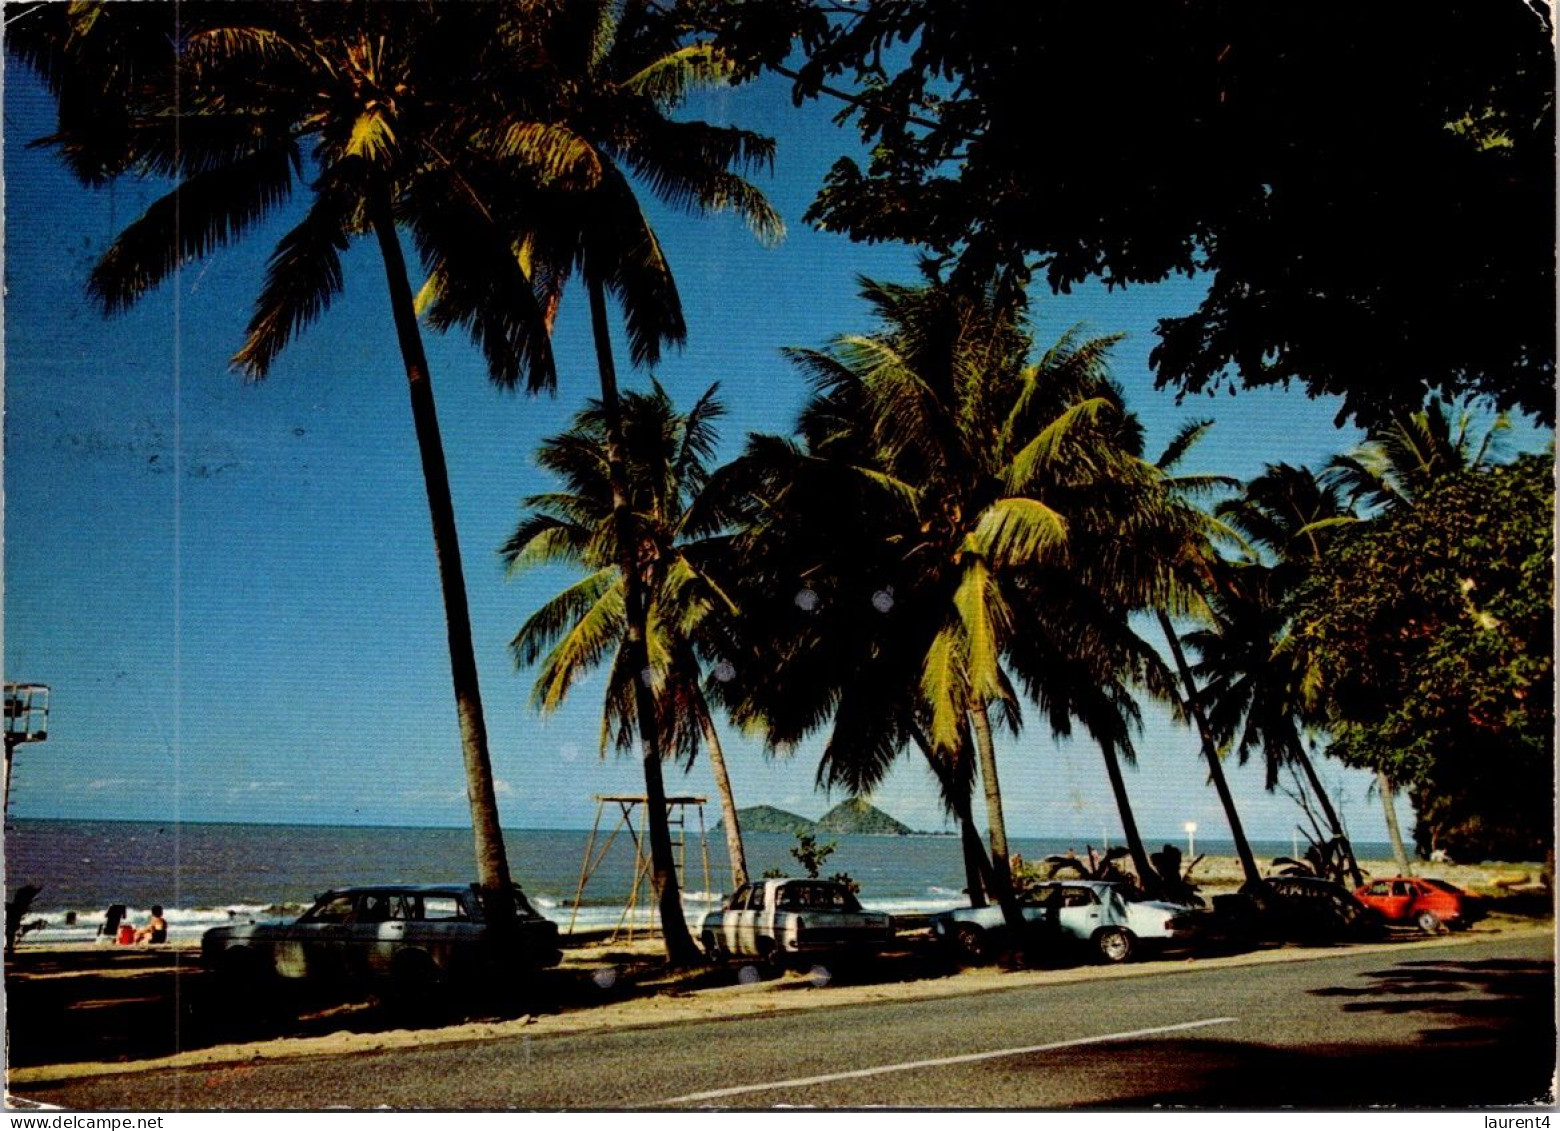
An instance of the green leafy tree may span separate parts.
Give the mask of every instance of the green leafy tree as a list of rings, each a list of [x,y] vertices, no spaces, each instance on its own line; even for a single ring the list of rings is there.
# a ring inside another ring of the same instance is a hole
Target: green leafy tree
[[[1017,288],[1036,270],[1054,292],[1094,278],[1111,287],[1203,273],[1209,291],[1193,314],[1161,320],[1153,358],[1159,384],[1194,393],[1237,379],[1249,387],[1302,382],[1310,393],[1343,396],[1343,414],[1373,424],[1418,407],[1429,394],[1479,394],[1553,422],[1555,181],[1554,32],[1550,5],[1517,0],[1432,6],[1405,22],[1397,8],[1372,4],[1232,5],[1210,0],[1147,6],[1119,0],[1066,0],[1001,8],[955,0],[852,4],[798,0],[730,4],[709,0],[684,6],[752,71],[766,68],[793,78],[795,98],[840,98],[872,156],[864,163],[842,157],[829,174],[808,218],[861,241],[899,240],[959,261],[970,278],[1006,271]]]
[[[1499,416],[1481,436],[1476,434],[1477,417],[1465,408],[1459,411],[1433,397],[1423,408],[1411,413],[1401,413],[1372,429],[1365,442],[1353,451],[1331,459],[1324,475],[1356,505],[1361,505],[1378,514],[1413,505],[1419,494],[1446,475],[1486,464],[1495,454],[1508,422]],[[1403,842],[1394,799],[1403,783],[1392,777],[1392,768],[1383,761],[1375,766],[1378,788],[1395,857],[1405,874],[1412,874],[1412,866]]]
[[[738,816],[722,746],[701,683],[703,673],[694,644],[706,619],[737,612],[711,570],[720,566],[731,512],[708,489],[708,465],[718,439],[713,423],[725,412],[712,387],[685,413],[680,413],[657,382],[649,394],[628,393],[622,398],[623,451],[639,542],[637,555],[651,585],[647,644],[660,733],[667,748],[690,763],[703,743],[716,784],[735,887],[746,884],[748,875]],[[610,666],[600,743],[631,751],[636,733],[636,669],[625,662],[625,594],[605,450],[605,420],[600,404],[594,404],[579,415],[570,431],[543,442],[537,462],[563,480],[564,490],[525,499],[529,511],[500,551],[513,575],[535,567],[562,563],[585,571],[585,576],[539,608],[523,625],[510,645],[518,666],[541,662],[532,693],[532,705],[546,714],[558,709],[577,680],[603,664]]]
[[[1418,816],[1415,838],[1422,853],[1441,848],[1457,858],[1533,859],[1553,850],[1553,456],[1525,455],[1510,465],[1473,467],[1437,478],[1417,492],[1411,506],[1396,507],[1340,539],[1338,550],[1319,568],[1302,610],[1301,629],[1314,647],[1330,706],[1331,752],[1350,764],[1381,769],[1408,788]]]

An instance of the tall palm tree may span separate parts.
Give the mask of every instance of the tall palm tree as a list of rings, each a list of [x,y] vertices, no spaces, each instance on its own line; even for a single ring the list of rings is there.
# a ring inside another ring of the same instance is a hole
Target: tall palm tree
[[[108,313],[123,311],[186,264],[236,240],[303,192],[308,208],[276,245],[235,367],[252,379],[264,378],[290,339],[324,314],[343,287],[341,253],[355,237],[372,236],[380,252],[410,396],[442,589],[457,713],[473,820],[479,881],[495,917],[507,920],[512,897],[491,769],[454,514],[431,382],[400,235],[410,231],[426,272],[447,281],[446,295],[429,312],[435,324],[463,323],[485,355],[492,380],[504,387],[551,388],[554,372],[544,311],[524,267],[493,218],[512,178],[511,156],[494,147],[495,124],[547,106],[546,78],[499,33],[498,6],[419,4],[191,3],[30,5],[8,13],[8,46],[39,73],[59,101],[58,131],[48,139],[82,181],[99,184],[125,174],[173,177],[177,186],[122,231],[91,273],[90,288]],[[509,105],[496,112],[493,90],[503,89]]]
[[[1184,716],[1189,716],[1196,730],[1208,772],[1225,815],[1245,882],[1260,886],[1262,876],[1244,829],[1223,769],[1219,743],[1204,708],[1203,696],[1172,620],[1171,602],[1162,602],[1154,608],[1154,616],[1168,646],[1183,692],[1178,705]],[[1221,527],[1212,519],[1203,519],[1197,510],[1183,506],[1176,511],[1182,520],[1177,526],[1180,544],[1165,546],[1165,558],[1186,584],[1171,590],[1171,595],[1183,601],[1183,613],[1193,608],[1206,618],[1208,605],[1204,594],[1211,588],[1218,565],[1212,542]],[[1174,474],[1176,467],[1209,426],[1205,421],[1185,427],[1172,441],[1155,465],[1169,498],[1184,502],[1186,497],[1214,487],[1230,485],[1216,477],[1184,477]]]
[[[842,338],[826,351],[791,351],[817,390],[800,420],[803,447],[772,440],[750,444],[748,459],[773,468],[755,540],[759,570],[770,574],[777,601],[804,578],[812,595],[805,627],[777,653],[798,659],[796,673],[765,679],[765,691],[781,687],[803,707],[788,739],[833,719],[820,776],[861,786],[883,770],[918,727],[935,765],[960,766],[973,756],[987,793],[994,895],[1012,909],[992,724],[1022,721],[1009,665],[1056,721],[1076,718],[1098,734],[1109,765],[1126,743],[1129,697],[1110,691],[1126,652],[1100,642],[1095,667],[1106,691],[1073,679],[1083,639],[1112,640],[1102,629],[1090,637],[1058,631],[1039,649],[1044,617],[1056,623],[1078,589],[1125,631],[1125,610],[1158,584],[1148,571],[1130,572],[1125,545],[1149,544],[1159,475],[1135,454],[1142,435],[1102,370],[1109,341],[1068,336],[1030,365],[1028,337],[986,296],[866,283],[863,292],[877,310],[884,329],[869,337]],[[1117,792],[1148,883],[1153,880],[1121,787]],[[773,707],[751,713],[774,729]]]
[[[726,546],[730,510],[709,490],[708,465],[717,441],[713,422],[725,412],[712,387],[685,413],[679,413],[658,382],[649,394],[628,393],[622,398],[623,448],[641,555],[651,583],[647,641],[661,735],[668,747],[690,763],[703,743],[717,786],[734,886],[747,884],[748,873],[737,810],[720,741],[704,689],[695,643],[706,619],[737,612],[714,573]],[[500,550],[513,575],[537,566],[560,563],[587,570],[586,576],[534,611],[510,644],[518,666],[542,662],[532,691],[532,705],[545,713],[556,710],[580,677],[604,663],[612,670],[605,696],[601,742],[629,751],[636,731],[635,669],[624,662],[625,587],[616,538],[602,408],[597,402],[578,415],[570,431],[543,442],[537,462],[563,479],[565,490],[526,498],[528,512]]]
[[[608,303],[609,293],[620,304],[633,364],[652,365],[664,344],[681,344],[687,333],[671,268],[635,193],[636,182],[673,207],[694,211],[734,210],[762,240],[777,240],[784,232],[779,216],[742,173],[770,162],[774,142],[748,131],[670,116],[693,89],[724,82],[730,70],[709,46],[683,43],[674,22],[655,3],[606,0],[525,0],[513,6],[499,37],[548,73],[551,98],[529,121],[512,114],[483,141],[529,169],[530,177],[496,213],[510,234],[501,246],[526,268],[548,313],[554,312],[568,280],[577,274],[586,285],[597,363],[613,519],[624,586],[623,664],[641,677],[632,681],[645,781],[652,875],[668,958],[675,965],[700,958],[683,916],[666,812],[662,742],[654,700],[648,644],[648,614],[653,587],[641,556],[628,476]],[[481,295],[449,290],[458,280],[433,276],[428,295],[446,308],[445,319],[460,322],[480,307]]]
[[[1364,882],[1342,822],[1306,749],[1301,728],[1317,717],[1306,655],[1289,631],[1295,590],[1326,551],[1336,530],[1355,519],[1337,491],[1305,469],[1273,464],[1246,485],[1239,497],[1221,502],[1215,513],[1243,540],[1245,559],[1216,567],[1209,593],[1209,626],[1185,634],[1184,641],[1201,657],[1193,667],[1213,731],[1221,745],[1233,744],[1243,764],[1252,749],[1263,750],[1268,790],[1275,789],[1283,766],[1294,766],[1303,774],[1357,884]]]

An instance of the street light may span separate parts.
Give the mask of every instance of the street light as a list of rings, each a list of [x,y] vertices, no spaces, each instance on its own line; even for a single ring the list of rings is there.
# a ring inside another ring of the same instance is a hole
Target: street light
[[[1196,821],[1188,821],[1182,826],[1188,837],[1188,858],[1191,859],[1195,858],[1195,836],[1198,827]]]

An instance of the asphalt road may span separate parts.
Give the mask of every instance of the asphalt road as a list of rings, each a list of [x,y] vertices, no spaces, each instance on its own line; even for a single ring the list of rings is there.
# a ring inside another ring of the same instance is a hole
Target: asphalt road
[[[924,1002],[888,1003],[590,1035],[505,1040],[417,1050],[136,1074],[20,1091],[28,1098],[80,1109],[151,1111],[210,1109],[429,1108],[437,1109],[866,1106],[1141,1109],[1162,1105],[1235,1108],[1500,1105],[1538,1102],[1549,1093],[1556,1066],[1553,940],[1493,938],[1476,943],[1251,966],[1191,967],[1128,978],[1030,987]]]

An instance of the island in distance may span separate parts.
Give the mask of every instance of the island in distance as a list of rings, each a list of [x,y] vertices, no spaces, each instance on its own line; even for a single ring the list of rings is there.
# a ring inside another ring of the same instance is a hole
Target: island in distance
[[[738,820],[743,832],[791,834],[902,835],[952,835],[943,833],[924,833],[913,829],[873,806],[863,798],[855,797],[838,804],[816,821],[767,805],[738,809]],[[715,832],[721,831],[723,822],[717,822]]]

